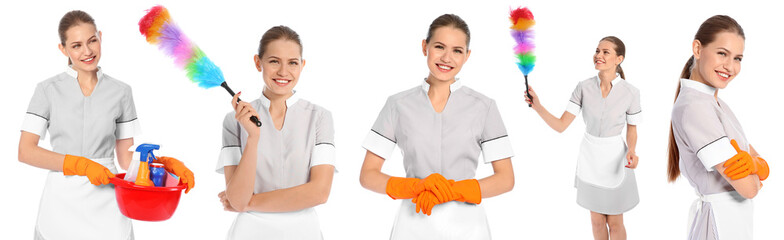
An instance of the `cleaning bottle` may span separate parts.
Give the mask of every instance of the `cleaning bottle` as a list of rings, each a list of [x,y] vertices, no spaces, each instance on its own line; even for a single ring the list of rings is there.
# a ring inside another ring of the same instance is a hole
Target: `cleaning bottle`
[[[154,186],[154,183],[150,179],[150,170],[149,165],[155,158],[153,150],[161,149],[159,145],[145,143],[138,146],[135,151],[140,153],[140,163],[137,174],[135,182],[136,185],[145,186]]]

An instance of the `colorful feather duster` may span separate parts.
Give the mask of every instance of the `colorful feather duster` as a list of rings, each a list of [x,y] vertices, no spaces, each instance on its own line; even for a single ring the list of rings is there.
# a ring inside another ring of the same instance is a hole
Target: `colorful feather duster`
[[[512,23],[511,29],[511,36],[515,39],[516,43],[514,50],[518,60],[517,65],[520,70],[524,75],[526,87],[526,93],[529,99],[533,99],[528,90],[528,75],[533,69],[535,65],[536,57],[533,52],[535,47],[533,42],[534,36],[533,31],[531,28],[535,23],[533,15],[529,9],[526,7],[524,8],[518,8],[510,12],[510,19]]]
[[[176,65],[180,68],[186,71],[186,75],[192,82],[196,83],[203,88],[211,88],[216,86],[220,86],[227,90],[233,96],[236,94],[228,86],[219,67],[214,64],[199,47],[189,40],[189,39],[174,22],[171,18],[168,11],[165,7],[158,5],[148,10],[148,12],[139,22],[139,30],[149,43],[155,45],[167,55],[173,58]],[[255,115],[250,118],[257,126],[261,126],[261,123]]]

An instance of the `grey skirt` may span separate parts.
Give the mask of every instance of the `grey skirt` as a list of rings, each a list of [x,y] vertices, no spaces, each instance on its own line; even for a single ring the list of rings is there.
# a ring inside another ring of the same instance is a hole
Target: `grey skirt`
[[[634,170],[625,167],[625,175],[621,184],[615,188],[608,188],[599,186],[582,181],[578,176],[575,176],[575,187],[577,190],[577,204],[591,211],[607,215],[618,215],[633,209],[639,202],[639,196],[635,177]]]

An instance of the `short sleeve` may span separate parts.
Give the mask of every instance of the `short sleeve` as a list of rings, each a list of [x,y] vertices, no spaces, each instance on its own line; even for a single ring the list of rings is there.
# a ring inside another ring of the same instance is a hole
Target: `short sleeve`
[[[631,94],[631,103],[628,108],[626,112],[626,118],[627,124],[632,125],[637,125],[642,122],[642,111],[640,101],[640,93],[638,89],[632,89]]]
[[[331,113],[325,110],[320,115],[316,124],[315,141],[315,145],[312,152],[310,164],[310,167],[325,164],[336,166],[336,151],[334,139],[334,126]]]
[[[224,119],[222,130],[222,146],[216,168],[216,172],[223,174],[225,166],[239,165],[242,153],[241,150],[241,127],[234,117],[233,112],[229,112]]]
[[[40,136],[39,140],[44,138],[47,130],[51,111],[51,103],[46,92],[47,87],[48,85],[44,83],[39,83],[36,87],[26,112],[21,130],[38,135]]]
[[[141,134],[141,130],[139,122],[136,111],[131,88],[129,86],[124,93],[121,108],[121,115],[114,121],[116,122],[115,135],[116,139],[125,139],[133,137]]]
[[[398,120],[396,105],[390,96],[380,113],[370,132],[367,135],[362,145],[367,150],[379,156],[384,159],[389,159],[392,155],[397,141],[396,140],[395,132]]]
[[[490,163],[499,160],[512,157],[513,155],[512,147],[499,111],[495,102],[491,100],[485,119],[480,141],[484,163]]]
[[[687,145],[694,151],[701,162],[708,171],[713,171],[715,165],[726,161],[736,154],[736,152],[725,132],[721,122],[712,106],[701,104],[693,104],[685,107],[681,120],[681,130],[684,136],[682,138]]]
[[[576,116],[580,113],[581,109],[582,101],[582,93],[581,84],[578,84],[574,91],[573,92],[568,104],[567,105],[566,111]]]

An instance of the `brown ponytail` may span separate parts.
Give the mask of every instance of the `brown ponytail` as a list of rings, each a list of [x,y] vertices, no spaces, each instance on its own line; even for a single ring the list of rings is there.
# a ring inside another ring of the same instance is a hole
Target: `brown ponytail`
[[[617,56],[623,56],[625,59],[625,44],[618,38],[614,36],[608,36],[601,39],[600,42],[603,41],[607,41],[614,44],[615,45],[614,49],[616,53]],[[626,79],[624,73],[620,64],[618,64],[616,68],[616,73],[618,73],[619,74],[621,78]]]
[[[707,45],[714,41],[717,34],[723,32],[731,32],[736,33],[745,39],[745,35],[741,26],[731,17],[724,15],[716,15],[703,22],[695,35],[694,39],[699,41],[703,45]],[[668,165],[667,169],[669,182],[674,182],[680,174],[679,163],[679,151],[674,138],[672,124],[672,122],[670,128],[668,151]],[[694,55],[688,60],[683,69],[680,76],[681,79],[690,79],[695,62]],[[675,100],[677,100],[681,86],[679,81],[675,96]]]

